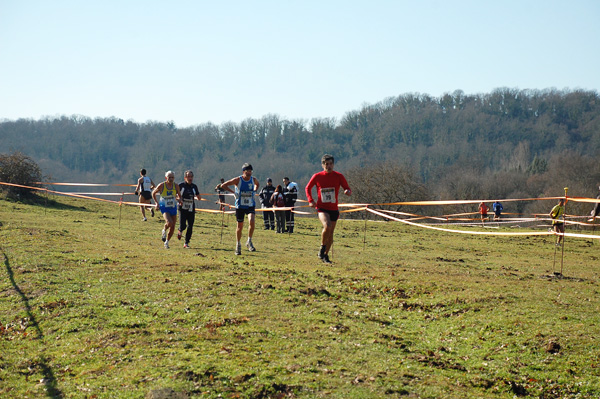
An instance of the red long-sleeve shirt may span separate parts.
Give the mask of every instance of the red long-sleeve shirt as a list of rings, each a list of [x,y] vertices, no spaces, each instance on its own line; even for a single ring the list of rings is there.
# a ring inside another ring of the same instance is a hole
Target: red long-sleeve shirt
[[[327,173],[326,170],[313,175],[305,189],[308,202],[314,202],[312,194],[313,185],[317,187],[317,195],[316,208],[335,211],[338,210],[338,198],[339,188],[341,187],[345,190],[351,189],[350,188],[345,178],[341,173],[334,171]]]

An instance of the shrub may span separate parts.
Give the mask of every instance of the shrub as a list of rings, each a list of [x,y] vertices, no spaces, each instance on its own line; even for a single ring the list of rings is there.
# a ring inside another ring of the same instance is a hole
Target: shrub
[[[31,187],[39,187],[42,179],[42,173],[40,167],[31,158],[24,154],[18,151],[11,154],[0,154],[0,182],[16,184]],[[9,198],[15,198],[32,196],[34,191],[28,188],[4,185],[0,185],[0,190],[4,191]]]

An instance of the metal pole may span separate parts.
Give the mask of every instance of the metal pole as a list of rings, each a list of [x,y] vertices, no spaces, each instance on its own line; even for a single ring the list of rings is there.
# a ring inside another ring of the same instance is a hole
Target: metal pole
[[[554,245],[555,251],[554,250],[554,255],[553,266],[552,275],[555,275],[555,271],[556,255],[557,249],[556,245]]]
[[[120,197],[119,208],[119,219],[118,224],[120,230],[121,222],[121,217],[122,205],[123,197],[124,196]],[[124,195],[124,193],[121,194]]]
[[[220,243],[222,244],[223,231],[224,225],[224,214],[225,214],[223,210],[221,211],[222,213],[222,219],[221,230],[221,234]]]
[[[366,248],[366,240],[367,226],[368,212],[365,208],[365,222],[364,231],[363,248],[363,252]]]
[[[568,191],[568,187],[564,187],[565,195],[565,202],[563,214],[563,234],[562,243],[561,264],[561,269],[560,273],[562,277],[563,271],[564,253],[565,241],[565,237],[564,233],[566,233],[566,216],[565,218],[566,212],[566,208],[568,197],[567,195]]]

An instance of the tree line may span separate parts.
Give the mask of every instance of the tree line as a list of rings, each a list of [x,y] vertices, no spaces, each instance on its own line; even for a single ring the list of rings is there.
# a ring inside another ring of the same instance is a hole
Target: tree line
[[[270,176],[277,182],[286,175],[303,186],[318,169],[322,153],[332,153],[336,158],[336,169],[349,174],[351,184],[362,200],[398,196],[394,201],[417,197],[435,199],[523,198],[561,195],[566,185],[574,195],[595,196],[600,177],[600,168],[596,159],[600,149],[600,99],[597,92],[580,90],[524,90],[501,88],[490,93],[469,95],[459,90],[437,97],[416,93],[403,94],[346,113],[339,121],[334,118],[316,118],[309,120],[288,120],[272,114],[260,118],[219,124],[205,123],[182,128],[171,122],[149,121],[142,124],[114,117],[93,119],[79,115],[50,117],[38,120],[25,119],[0,121],[0,153],[19,151],[29,156],[39,164],[44,173],[57,181],[71,181],[127,183],[136,181],[140,168],[145,167],[156,182],[160,180],[167,169],[180,174],[187,169],[195,170],[196,182],[204,192],[210,192],[219,178],[237,175],[243,162],[253,163],[256,176],[263,182]],[[524,203],[519,211],[533,211]]]

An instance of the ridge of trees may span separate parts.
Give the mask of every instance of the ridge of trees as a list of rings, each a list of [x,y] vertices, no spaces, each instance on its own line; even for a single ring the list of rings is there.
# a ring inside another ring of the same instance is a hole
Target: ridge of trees
[[[468,95],[459,90],[437,97],[416,93],[403,94],[347,113],[338,121],[333,118],[315,118],[311,120],[287,120],[271,113],[260,118],[220,124],[206,123],[180,129],[172,122],[135,123],[114,117],[93,119],[80,115],[51,117],[39,120],[24,119],[0,121],[0,152],[20,151],[35,159],[45,173],[63,181],[108,182],[118,183],[135,182],[142,167],[146,168],[154,181],[160,181],[165,170],[173,170],[180,176],[185,169],[193,169],[200,189],[209,192],[220,177],[230,177],[239,173],[243,162],[253,163],[256,176],[264,183],[268,176],[279,182],[286,175],[303,186],[320,167],[320,157],[324,152],[335,155],[337,170],[353,171],[353,185],[361,184],[361,170],[374,181],[372,170],[401,168],[413,178],[416,191],[431,198],[456,199],[527,197],[564,194],[563,187],[569,186],[580,195],[593,196],[600,180],[600,168],[596,159],[600,149],[600,98],[597,92],[580,90],[524,90],[501,88],[485,94]],[[403,184],[386,173],[384,185]]]

